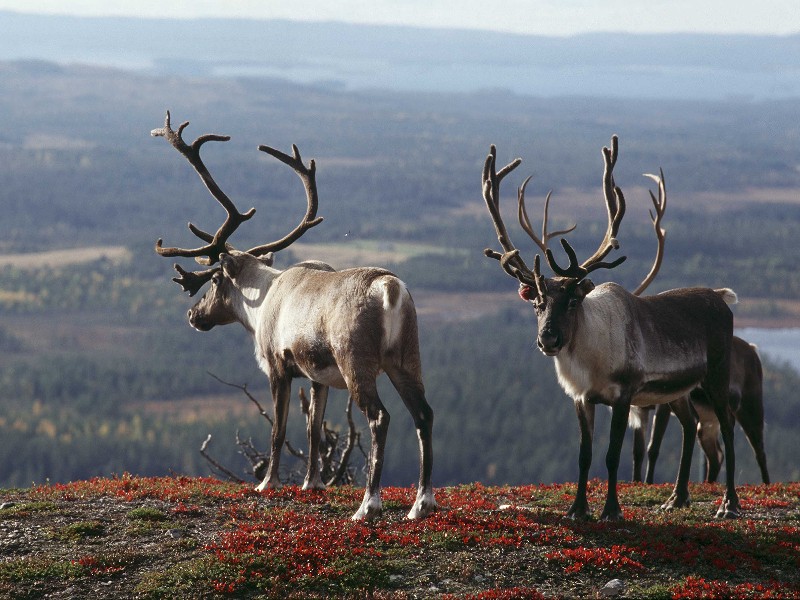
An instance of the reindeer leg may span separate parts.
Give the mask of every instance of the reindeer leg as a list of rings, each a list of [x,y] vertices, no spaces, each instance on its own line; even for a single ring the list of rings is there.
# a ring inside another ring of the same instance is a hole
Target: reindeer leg
[[[646,483],[651,484],[654,482],[654,475],[655,467],[660,451],[660,447],[668,425],[670,416],[670,410],[669,405],[662,404],[656,406],[651,429],[651,434],[647,450],[648,462],[645,479]]]
[[[758,394],[754,394],[750,396],[743,395],[740,407],[736,414],[736,417],[742,428],[750,444],[754,451],[756,459],[760,469],[763,483],[770,484],[770,478],[767,466],[767,462],[764,444],[763,428],[764,424],[763,402],[760,391]]]
[[[606,455],[606,464],[608,472],[608,487],[607,496],[604,508],[601,514],[601,520],[623,520],[623,514],[618,500],[617,489],[617,480],[621,451],[627,426],[630,409],[630,399],[622,396],[613,405],[609,446]]]
[[[726,492],[716,515],[718,517],[731,518],[739,518],[740,505],[735,486],[735,457],[733,423],[733,419],[726,405],[723,410],[716,411],[720,421],[720,427],[722,435],[725,455],[726,479]]]
[[[677,508],[688,507],[690,503],[690,497],[688,485],[691,469],[691,464],[696,435],[696,421],[687,397],[683,397],[664,406],[671,409],[678,418],[682,428],[682,449],[678,475],[674,489],[669,499],[661,506],[661,510],[671,510]],[[667,418],[669,418],[669,411],[666,410]]]
[[[693,390],[691,397],[696,410],[699,416],[699,421],[697,425],[697,437],[706,458],[703,480],[707,482],[715,482],[719,475],[724,454],[719,441],[720,431],[720,424],[715,412],[710,403],[710,399],[702,389]]]
[[[729,393],[730,343],[724,351],[719,353],[720,360],[716,362],[709,359],[709,364],[716,366],[707,375],[702,387],[709,399],[719,422],[720,430],[724,445],[726,476],[726,490],[716,514],[716,518],[739,518],[740,505],[735,486],[735,456],[733,422],[733,417],[729,402]]]
[[[587,491],[588,475],[592,460],[592,444],[595,406],[577,399],[575,406],[580,429],[579,472],[578,485],[575,499],[565,516],[573,519],[584,520],[589,518],[589,509],[587,497]]]
[[[632,429],[633,445],[633,458],[632,481],[637,482],[642,482],[642,468],[645,451],[645,429],[649,411],[648,407],[632,407],[631,419],[634,424],[629,423]]]
[[[392,383],[397,390],[414,421],[419,443],[420,461],[419,480],[416,500],[407,516],[408,519],[416,519],[425,517],[435,510],[436,504],[431,483],[432,459],[432,436],[433,412],[425,397],[424,389],[420,375],[411,373],[402,369],[386,371]]]
[[[273,398],[274,416],[274,421],[271,438],[271,450],[268,471],[262,482],[256,487],[256,491],[262,491],[269,487],[278,489],[282,486],[278,474],[281,452],[285,439],[286,428],[291,388],[291,379],[287,377],[281,377],[274,374],[270,379],[271,390]]]
[[[390,417],[378,395],[375,380],[367,382],[357,383],[349,388],[352,397],[356,404],[368,420],[371,436],[371,445],[368,461],[368,470],[365,494],[361,505],[351,519],[355,520],[371,520],[379,516],[382,510],[382,505],[380,495],[380,482],[384,457],[384,452]]]
[[[697,427],[698,439],[706,457],[705,465],[706,469],[703,479],[706,482],[716,482],[719,476],[721,469],[721,462],[724,456],[719,440],[720,427],[715,418],[713,423],[706,423],[700,422]]]
[[[322,423],[326,406],[329,388],[325,385],[312,381],[310,396],[309,413],[307,419],[307,434],[309,446],[309,452],[307,472],[302,489],[325,489],[320,472],[319,452]]]

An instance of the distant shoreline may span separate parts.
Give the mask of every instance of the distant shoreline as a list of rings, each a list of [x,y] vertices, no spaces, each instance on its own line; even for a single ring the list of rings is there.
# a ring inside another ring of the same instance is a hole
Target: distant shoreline
[[[511,34],[490,31],[344,23],[212,18],[196,20],[65,16],[26,14],[0,10],[0,60],[40,60],[61,64],[83,64],[131,70],[150,75],[265,79],[276,78],[335,89],[439,93],[496,93],[499,89],[515,94],[548,97],[572,96],[685,101],[759,101],[800,97],[800,52],[794,35],[754,35],[682,33],[625,34],[589,33],[562,36]],[[214,44],[205,34],[213,30]]]
[[[756,327],[747,327],[735,330],[736,334],[757,347],[760,353],[767,356],[771,361],[779,363],[787,363],[800,373],[800,327],[796,327],[781,329],[768,329]]]

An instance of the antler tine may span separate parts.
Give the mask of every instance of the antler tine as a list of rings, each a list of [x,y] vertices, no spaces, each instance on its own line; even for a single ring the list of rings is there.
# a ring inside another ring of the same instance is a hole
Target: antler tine
[[[307,209],[302,221],[288,234],[279,240],[251,248],[248,253],[258,256],[271,252],[276,252],[287,247],[302,236],[307,230],[317,225],[323,221],[323,217],[316,217],[318,206],[318,196],[315,177],[316,168],[315,161],[311,159],[307,168],[303,163],[298,147],[292,144],[293,155],[291,156],[271,147],[261,144],[258,149],[269,154],[293,169],[301,180],[305,188],[307,199]]]
[[[483,197],[486,202],[501,245],[504,251],[509,252],[514,250],[500,213],[499,202],[499,190],[502,179],[522,162],[521,158],[516,159],[497,172],[496,167],[496,147],[491,145],[489,154],[486,159],[483,170],[482,183]]]
[[[623,256],[612,262],[602,262],[612,249],[619,249],[619,243],[616,238],[626,207],[624,196],[620,188],[616,186],[613,176],[613,171],[618,157],[618,136],[612,135],[610,147],[603,147],[602,152],[604,160],[603,190],[607,210],[608,224],[604,238],[595,253],[582,263],[578,264],[576,253],[567,241],[562,238],[561,243],[568,255],[571,264],[565,269],[560,267],[555,261],[552,251],[546,250],[547,259],[550,266],[556,274],[566,277],[581,279],[593,271],[601,268],[610,269],[614,268],[625,261],[627,257]]]
[[[549,209],[549,205],[553,191],[549,191],[546,197],[544,205],[544,212],[542,224],[542,233],[540,237],[535,234],[528,215],[525,200],[525,191],[528,183],[532,177],[529,175],[518,189],[518,219],[522,228],[544,253],[546,252],[548,241],[554,237],[564,235],[573,231],[578,225],[574,225],[566,229],[552,232],[548,232]]]
[[[489,153],[484,164],[482,179],[482,189],[485,202],[496,231],[497,238],[504,253],[500,253],[488,248],[484,250],[484,254],[488,257],[498,260],[505,272],[526,285],[534,286],[539,290],[539,283],[537,279],[539,261],[537,255],[533,271],[527,267],[518,250],[513,246],[500,213],[499,202],[499,191],[501,180],[523,162],[519,157],[498,171],[496,167],[496,147],[491,144]]]
[[[190,145],[186,144],[182,137],[182,132],[189,125],[188,121],[181,124],[176,132],[171,128],[169,111],[167,110],[164,127],[152,130],[151,135],[155,137],[163,137],[188,160],[212,195],[226,211],[227,216],[221,227],[212,235],[189,223],[189,229],[198,237],[208,243],[204,246],[192,249],[173,247],[162,247],[162,238],[156,242],[155,249],[158,254],[166,256],[194,257],[199,264],[210,265],[218,262],[220,254],[233,248],[226,241],[241,223],[251,218],[255,213],[255,207],[241,214],[233,203],[216,183],[200,157],[200,150],[203,144],[209,141],[228,141],[230,136],[207,134],[200,136]]]
[[[203,271],[191,272],[193,271],[187,271],[177,264],[173,266],[180,276],[171,279],[180,285],[184,291],[188,291],[190,297],[195,295],[213,276],[220,268],[219,266]]]
[[[658,242],[656,255],[653,266],[647,276],[633,292],[634,295],[641,295],[654,279],[659,271],[663,261],[666,232],[661,226],[661,221],[666,210],[667,198],[663,170],[664,169],[660,169],[660,176],[652,174],[644,174],[644,176],[653,180],[658,186],[658,200],[650,189],[649,192],[654,207],[655,215],[651,209],[650,215]]]
[[[604,160],[603,190],[607,209],[608,225],[606,233],[603,240],[595,253],[580,265],[590,271],[600,267],[590,268],[596,263],[605,258],[611,250],[619,248],[619,243],[616,238],[626,207],[625,200],[620,188],[615,185],[613,170],[616,164],[618,153],[618,136],[613,135],[611,139],[611,147],[604,147],[602,151]]]

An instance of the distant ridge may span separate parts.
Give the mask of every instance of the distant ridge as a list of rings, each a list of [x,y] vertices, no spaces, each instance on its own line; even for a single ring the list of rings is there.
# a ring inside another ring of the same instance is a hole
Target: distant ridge
[[[90,63],[155,73],[207,76],[267,76],[360,89],[379,88],[407,91],[458,92],[499,89],[542,96],[580,95],[635,98],[736,99],[768,99],[800,96],[800,34],[781,36],[592,33],[568,37],[531,36],[467,30],[361,25],[331,22],[313,23],[270,20],[203,19],[195,20],[73,17],[30,15],[0,10],[0,60],[36,59],[64,63]]]

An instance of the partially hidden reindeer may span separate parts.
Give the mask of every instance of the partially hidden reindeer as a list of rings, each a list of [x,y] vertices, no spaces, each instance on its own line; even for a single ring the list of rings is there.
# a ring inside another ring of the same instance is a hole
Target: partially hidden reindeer
[[[719,475],[724,454],[719,439],[720,425],[703,390],[699,388],[690,392],[691,404],[697,414],[697,423],[691,413],[688,398],[683,398],[667,405],[641,408],[640,425],[634,428],[633,481],[642,481],[642,468],[645,452],[645,423],[650,420],[650,414],[653,410],[650,439],[646,449],[647,465],[644,482],[653,484],[655,467],[672,408],[684,428],[684,435],[695,433],[705,456],[705,482],[715,482]],[[761,362],[756,347],[741,338],[734,336],[731,351],[731,362],[729,404],[734,418],[740,425],[754,452],[763,483],[768,484],[770,480],[764,444],[763,374]],[[689,411],[689,421],[683,413]]]
[[[604,164],[603,188],[608,217],[607,233],[596,251],[580,264],[570,243],[562,237],[561,243],[569,258],[569,267],[561,268],[547,244],[546,231],[541,238],[532,236],[556,276],[544,277],[540,269],[540,257],[537,253],[531,270],[511,241],[499,210],[500,181],[522,162],[518,158],[498,171],[496,164],[496,148],[492,145],[483,170],[483,196],[503,252],[487,249],[484,254],[498,261],[505,272],[520,281],[520,295],[534,306],[538,321],[537,345],[545,355],[553,356],[559,383],[574,402],[580,427],[579,474],[576,496],[566,515],[581,519],[588,518],[587,481],[591,463],[595,405],[604,403],[612,409],[610,440],[606,458],[608,489],[601,519],[615,520],[624,518],[617,496],[617,477],[620,455],[631,406],[648,406],[677,400],[702,385],[718,418],[725,447],[726,489],[716,516],[738,518],[740,506],[735,486],[735,460],[732,423],[728,413],[728,386],[733,324],[733,316],[727,304],[737,301],[730,289],[682,288],[647,297],[636,296],[613,282],[595,286],[586,276],[598,269],[614,269],[625,257],[605,263],[606,256],[618,246],[617,233],[625,211],[625,198],[612,177],[618,153],[618,138],[613,135],[610,148],[603,148]],[[673,508],[689,504],[688,469],[679,472],[670,503]],[[518,204],[524,204],[524,185],[518,189]]]
[[[303,377],[311,380],[311,403],[308,421],[309,463],[303,489],[324,487],[319,474],[319,439],[329,386],[345,389],[368,420],[371,436],[365,497],[352,519],[373,519],[381,513],[380,483],[389,416],[377,393],[376,377],[385,371],[414,420],[419,442],[419,481],[416,499],[407,516],[411,519],[424,518],[436,508],[431,482],[433,413],[424,395],[415,306],[405,284],[390,272],[377,268],[356,268],[338,271],[323,262],[313,261],[301,263],[282,271],[272,268],[272,253],[284,249],[323,219],[316,216],[318,200],[313,159],[305,166],[295,145],[291,156],[263,144],[259,149],[292,168],[305,186],[308,210],[299,225],[282,239],[241,252],[226,241],[241,223],[251,218],[256,209],[241,213],[218,186],[200,157],[201,146],[208,141],[226,141],[231,138],[210,133],[199,137],[189,146],[181,139],[187,122],[172,130],[168,111],[164,126],[151,132],[153,136],[163,137],[188,160],[215,199],[225,208],[228,217],[213,236],[189,223],[189,229],[207,245],[192,249],[162,247],[159,239],[155,250],[162,256],[192,257],[211,268],[193,273],[175,265],[180,276],[173,279],[193,297],[207,281],[212,283],[206,294],[187,312],[191,326],[205,332],[216,326],[239,322],[253,336],[258,364],[269,378],[274,408],[269,468],[257,490],[280,486],[278,468],[285,435],[292,378]]]
[[[630,420],[633,431],[633,481],[642,482],[642,468],[645,451],[645,427],[653,411],[650,440],[647,446],[647,465],[645,483],[653,483],[655,467],[671,412],[675,414],[682,426],[683,445],[692,444],[696,435],[705,454],[705,481],[712,482],[717,480],[724,455],[719,440],[720,424],[703,389],[696,388],[689,395],[669,403],[646,407],[632,407]],[[763,374],[762,365],[756,347],[734,335],[731,348],[729,399],[730,408],[735,419],[741,426],[754,452],[764,484],[770,482],[764,446]],[[662,172],[660,177],[650,176],[659,184],[659,195],[658,199],[650,192],[655,211],[651,215],[658,244],[654,263],[646,277],[632,293],[639,296],[648,288],[658,273],[663,261],[666,232],[660,225],[666,208],[666,192]],[[691,452],[681,452],[681,461],[691,461]],[[689,463],[679,468],[691,469]]]

